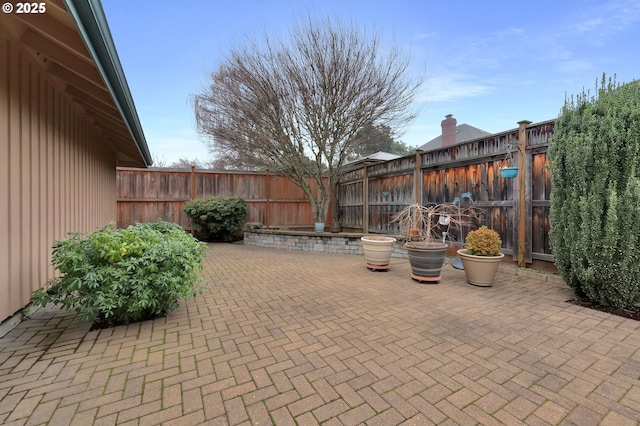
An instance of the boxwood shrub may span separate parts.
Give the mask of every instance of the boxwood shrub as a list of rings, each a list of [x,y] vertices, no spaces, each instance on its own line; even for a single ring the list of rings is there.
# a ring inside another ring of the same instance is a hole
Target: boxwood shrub
[[[237,231],[241,229],[245,222],[248,212],[246,204],[243,199],[232,197],[204,197],[188,202],[184,207],[184,211],[191,220],[193,226],[198,235],[207,240],[220,240],[231,241]]]
[[[199,275],[205,254],[206,244],[197,241],[177,224],[160,221],[153,223],[138,223],[125,229],[118,229],[113,224],[87,234],[73,233],[54,243],[52,263],[62,275],[51,280],[49,289],[39,289],[34,294],[32,300],[35,306],[43,306],[51,302],[67,310],[75,310],[83,320],[108,321],[123,324],[162,316],[178,307],[180,298],[189,299],[204,289],[199,286],[204,281]]]

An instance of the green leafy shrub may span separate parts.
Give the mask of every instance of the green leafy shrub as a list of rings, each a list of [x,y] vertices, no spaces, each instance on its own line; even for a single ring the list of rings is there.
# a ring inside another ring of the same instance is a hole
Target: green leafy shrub
[[[197,241],[176,224],[160,221],[153,223],[138,223],[125,229],[118,229],[112,224],[92,233],[70,233],[69,237],[54,242],[52,263],[60,271],[61,276],[52,280],[50,290],[40,289],[34,293],[32,301],[37,306],[43,306],[50,302],[60,305],[67,310],[75,310],[83,320],[103,321],[108,319],[122,324],[162,316],[178,307],[180,297],[186,299],[194,296],[203,280],[199,276],[205,254],[206,244]]]
[[[556,123],[548,152],[552,181],[550,221],[550,241],[555,263],[563,278],[579,297],[602,305],[624,308],[633,307],[640,299],[640,83],[636,81],[621,86],[604,76],[595,96],[584,93],[567,100]]]
[[[466,248],[471,255],[480,256],[500,256],[502,241],[499,234],[494,230],[490,229],[485,226],[479,228],[468,233],[465,239]]]
[[[245,201],[239,198],[229,197],[206,197],[192,200],[184,206],[184,210],[188,217],[190,218],[195,231],[205,239],[224,240],[229,241],[233,239],[233,234],[242,228],[245,222],[248,212]]]

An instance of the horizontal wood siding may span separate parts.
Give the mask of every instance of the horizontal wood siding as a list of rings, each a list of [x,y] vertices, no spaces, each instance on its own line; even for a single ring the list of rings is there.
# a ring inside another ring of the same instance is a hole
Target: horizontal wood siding
[[[51,266],[51,248],[55,240],[65,237],[68,232],[88,232],[116,220],[115,155],[108,142],[98,135],[79,109],[74,106],[36,62],[4,32],[4,28],[0,25],[0,201],[0,322],[27,305],[34,290],[45,285],[56,273]]]

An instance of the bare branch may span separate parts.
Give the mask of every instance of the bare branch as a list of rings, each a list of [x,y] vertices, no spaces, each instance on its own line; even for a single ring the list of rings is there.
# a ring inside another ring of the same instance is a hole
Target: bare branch
[[[365,127],[373,125],[398,126],[407,123],[413,116],[408,112],[420,83],[406,77],[410,59],[401,55],[397,48],[383,49],[379,38],[355,27],[334,22],[329,18],[317,22],[309,18],[305,23],[292,29],[287,40],[272,41],[266,34],[262,43],[249,42],[245,47],[231,51],[217,71],[211,74],[210,87],[193,97],[198,131],[205,136],[210,150],[218,156],[245,166],[272,170],[283,174],[302,188],[310,199],[316,221],[325,221],[331,191],[335,188],[341,168],[356,141],[356,137]],[[316,180],[319,190],[314,198],[307,182],[308,176]]]

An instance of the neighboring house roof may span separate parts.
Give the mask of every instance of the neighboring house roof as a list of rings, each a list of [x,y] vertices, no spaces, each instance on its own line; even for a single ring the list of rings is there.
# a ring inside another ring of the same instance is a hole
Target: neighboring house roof
[[[460,124],[455,127],[456,135],[456,145],[470,140],[487,136],[492,134],[483,130],[467,124]],[[438,149],[443,147],[442,142],[442,134],[419,147],[420,150],[425,151],[430,151]]]
[[[42,13],[22,14],[15,13],[1,14],[2,24],[12,38],[44,69],[52,84],[56,86],[83,111],[83,115],[102,136],[96,143],[107,143],[114,149],[118,166],[145,167],[151,165],[152,160],[133,101],[101,4],[99,0],[53,0],[38,4],[47,9]]]
[[[401,156],[383,151],[379,151],[371,155],[360,157],[352,161],[346,162],[345,165],[351,165],[358,164],[366,162],[380,162],[392,160],[401,157]]]

